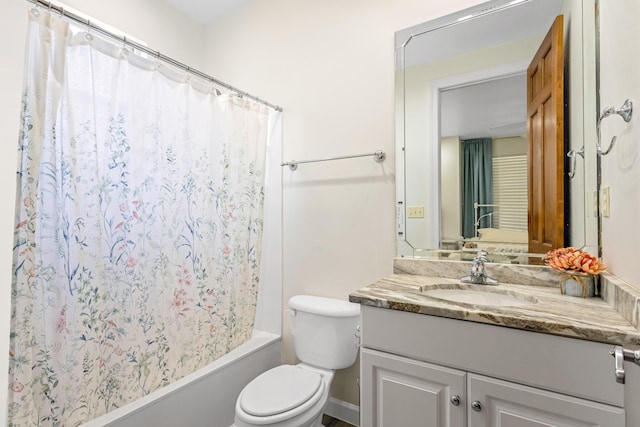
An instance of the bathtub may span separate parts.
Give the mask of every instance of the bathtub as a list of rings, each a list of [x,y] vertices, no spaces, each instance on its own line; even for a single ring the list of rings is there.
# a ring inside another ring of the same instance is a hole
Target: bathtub
[[[279,335],[255,330],[252,339],[205,367],[167,386],[129,404],[84,424],[85,427],[111,426],[124,427],[188,427],[206,426],[211,427],[229,427],[234,421],[235,401],[243,387],[259,374],[281,363],[281,339]]]

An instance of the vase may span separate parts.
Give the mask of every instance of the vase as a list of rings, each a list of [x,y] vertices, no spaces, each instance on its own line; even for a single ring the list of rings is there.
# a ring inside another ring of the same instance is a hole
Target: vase
[[[570,296],[574,296],[586,298],[589,297],[594,297],[596,294],[596,284],[595,275],[583,273],[572,273],[565,272],[560,273],[561,293]]]

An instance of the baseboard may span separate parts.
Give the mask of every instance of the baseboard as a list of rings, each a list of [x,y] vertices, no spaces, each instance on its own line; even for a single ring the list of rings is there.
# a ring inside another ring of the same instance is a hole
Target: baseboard
[[[355,426],[359,426],[359,406],[337,399],[330,397],[325,407],[324,413],[327,415],[340,420],[346,422]]]

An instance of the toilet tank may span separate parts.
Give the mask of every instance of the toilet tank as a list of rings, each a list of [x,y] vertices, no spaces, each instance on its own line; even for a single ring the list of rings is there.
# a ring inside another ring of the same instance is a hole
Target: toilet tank
[[[290,298],[289,303],[292,324],[291,328],[296,355],[304,363],[321,368],[332,369],[341,369],[351,366],[355,361],[358,351],[359,340],[356,335],[359,322],[360,306],[350,302],[329,298],[305,295],[299,295]]]

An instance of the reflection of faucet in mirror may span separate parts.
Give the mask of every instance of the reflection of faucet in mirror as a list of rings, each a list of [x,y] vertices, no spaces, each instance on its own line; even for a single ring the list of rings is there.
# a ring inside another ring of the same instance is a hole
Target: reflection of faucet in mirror
[[[486,273],[486,269],[485,264],[488,260],[488,254],[485,250],[480,250],[477,254],[472,263],[471,271],[469,276],[462,277],[460,280],[464,283],[480,284],[485,285],[498,285],[498,281],[490,277]]]

